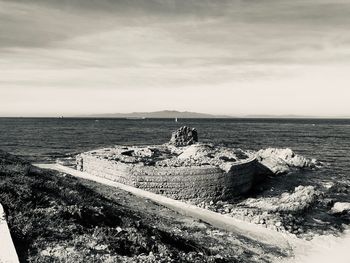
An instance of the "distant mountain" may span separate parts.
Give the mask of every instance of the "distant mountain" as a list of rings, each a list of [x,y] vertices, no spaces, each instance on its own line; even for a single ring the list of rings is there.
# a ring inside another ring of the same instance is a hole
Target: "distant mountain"
[[[290,114],[288,115],[247,115],[240,117],[243,118],[248,118],[267,119],[271,118],[278,119],[325,119],[330,118],[328,119],[337,118],[350,118],[346,116],[323,116],[305,115],[296,115]]]
[[[166,110],[162,110],[164,111],[146,112],[119,113],[96,114],[75,116],[75,117],[92,118],[238,118],[247,119],[251,118],[264,119],[272,118],[281,119],[287,119],[308,118],[312,119],[325,118],[344,118],[348,119],[348,116],[338,116],[340,117],[332,116],[322,116],[300,115],[262,115],[264,114],[248,115],[231,116],[227,115],[217,115],[201,113],[184,111]]]
[[[276,119],[280,118],[282,119],[289,118],[291,119],[296,118],[317,118],[316,116],[300,115],[295,115],[291,114],[287,115],[267,115],[260,114],[262,115],[257,114],[255,115],[246,115],[241,118],[278,118]]]
[[[146,112],[142,112],[122,113],[100,114],[87,115],[78,117],[97,118],[232,118],[231,116],[223,115],[216,115],[200,113],[184,111],[183,112],[179,111],[175,111],[165,110],[164,111]]]

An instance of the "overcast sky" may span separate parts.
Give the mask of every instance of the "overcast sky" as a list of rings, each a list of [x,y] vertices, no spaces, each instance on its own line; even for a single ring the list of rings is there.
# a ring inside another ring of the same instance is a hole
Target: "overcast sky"
[[[342,0],[142,0],[0,0],[0,116],[53,116],[81,114],[163,110],[168,109],[193,111],[218,114],[244,115],[251,114],[290,114],[336,116],[350,116],[350,0]]]

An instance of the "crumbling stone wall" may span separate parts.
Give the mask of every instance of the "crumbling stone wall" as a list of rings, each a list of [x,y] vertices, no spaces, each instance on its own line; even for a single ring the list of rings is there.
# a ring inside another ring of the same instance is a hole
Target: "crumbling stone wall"
[[[258,162],[240,149],[230,149],[209,144],[198,143],[198,135],[196,129],[184,126],[173,132],[170,142],[166,144],[141,147],[135,146],[116,146],[83,153],[77,156],[77,169],[98,176],[159,194],[163,194],[174,199],[224,200],[249,191],[256,180]]]
[[[81,165],[80,169],[91,174],[156,193],[165,195],[174,199],[225,200],[248,191],[252,186],[254,182],[256,173],[256,161],[253,157],[233,164],[230,170],[226,172],[218,167],[208,165],[187,167],[171,167],[145,166],[132,164],[128,164],[106,159],[100,156],[96,156],[83,153],[77,157],[77,162]]]

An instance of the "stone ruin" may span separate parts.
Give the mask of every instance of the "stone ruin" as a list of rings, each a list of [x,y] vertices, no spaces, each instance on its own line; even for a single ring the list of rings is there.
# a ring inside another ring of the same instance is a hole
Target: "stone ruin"
[[[254,156],[242,150],[216,146],[212,144],[199,143],[197,130],[189,127],[182,127],[173,133],[170,142],[161,145],[141,146],[118,146],[81,153],[76,157],[77,169],[101,177],[159,194],[163,194],[174,199],[197,200],[225,200],[249,191],[254,184],[260,179],[257,170],[257,162]]]

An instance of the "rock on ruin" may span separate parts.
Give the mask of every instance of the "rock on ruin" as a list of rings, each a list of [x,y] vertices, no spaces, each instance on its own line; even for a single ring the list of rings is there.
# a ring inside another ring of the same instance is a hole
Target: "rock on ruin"
[[[198,137],[197,130],[194,128],[190,128],[186,126],[183,126],[176,131],[172,133],[172,136],[169,143],[178,147],[181,146],[186,146],[191,145],[197,142],[198,142]]]

